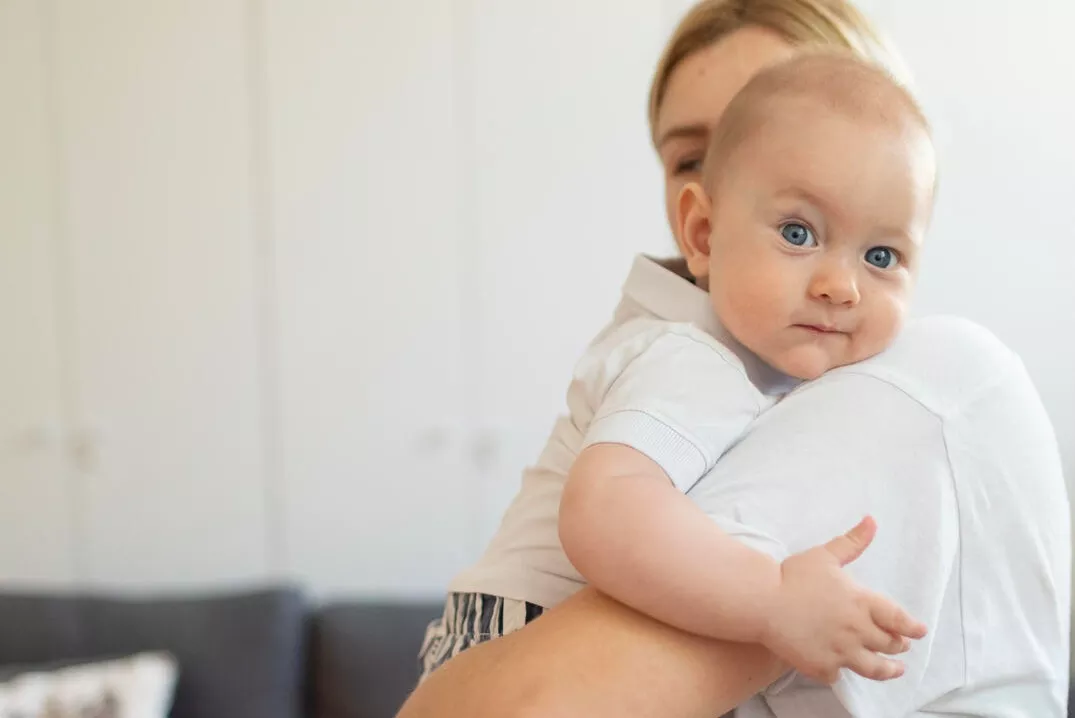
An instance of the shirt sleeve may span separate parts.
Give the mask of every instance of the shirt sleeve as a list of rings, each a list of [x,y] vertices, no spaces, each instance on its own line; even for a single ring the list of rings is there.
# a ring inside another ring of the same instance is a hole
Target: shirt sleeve
[[[796,391],[761,417],[746,435],[688,495],[731,536],[779,560],[825,542],[851,528],[866,515],[873,515],[879,526],[877,537],[864,555],[846,569],[856,581],[895,600],[931,630],[902,657],[907,670],[901,679],[885,682],[868,681],[846,670],[832,689],[790,674],[761,695],[775,718],[801,718],[805,716],[904,716],[913,711],[915,692],[921,684],[957,550],[958,516],[941,420],[905,394],[875,377],[835,372]]]
[[[698,330],[678,326],[630,343],[603,358],[591,371],[602,378],[592,381],[594,414],[584,437],[582,448],[602,443],[624,444],[642,453],[661,466],[676,487],[685,492],[714,465],[766,406],[766,399],[748,379],[740,361],[723,345]]]

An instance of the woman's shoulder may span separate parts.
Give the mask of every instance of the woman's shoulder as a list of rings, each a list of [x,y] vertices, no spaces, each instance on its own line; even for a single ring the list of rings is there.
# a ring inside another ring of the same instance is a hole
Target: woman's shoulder
[[[937,315],[914,319],[907,324],[896,341],[884,352],[863,362],[834,370],[830,375],[869,375],[894,386],[937,413],[943,415],[955,412],[984,391],[1011,378],[1023,378],[1025,370],[1017,354],[990,330],[975,322],[961,317]]]
[[[1016,358],[1015,353],[991,331],[985,327],[969,319],[951,315],[937,315],[914,319],[907,324],[897,341],[897,345],[903,345],[923,350],[928,346],[954,354],[960,359],[973,356],[994,358],[1000,361],[1010,361]]]

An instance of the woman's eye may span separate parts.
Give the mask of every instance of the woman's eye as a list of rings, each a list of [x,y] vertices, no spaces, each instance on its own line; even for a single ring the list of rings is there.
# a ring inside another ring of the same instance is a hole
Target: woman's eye
[[[899,265],[899,258],[896,252],[890,248],[886,247],[875,247],[868,250],[865,255],[866,262],[881,269],[892,269]]]
[[[780,231],[782,236],[788,243],[798,247],[809,247],[816,246],[817,242],[811,229],[802,223],[794,222],[789,222],[781,226]]]
[[[674,174],[676,175],[691,174],[700,172],[702,167],[702,158],[689,158],[677,162],[674,166]]]

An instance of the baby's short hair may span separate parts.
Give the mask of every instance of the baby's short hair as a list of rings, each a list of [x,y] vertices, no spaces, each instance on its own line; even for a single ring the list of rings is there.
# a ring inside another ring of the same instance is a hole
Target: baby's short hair
[[[913,95],[884,68],[848,53],[827,50],[804,52],[758,73],[737,93],[724,112],[713,134],[704,164],[704,183],[712,191],[716,179],[733,156],[749,139],[764,129],[776,103],[785,100],[810,100],[842,115],[883,126],[917,126],[929,137],[930,125]]]

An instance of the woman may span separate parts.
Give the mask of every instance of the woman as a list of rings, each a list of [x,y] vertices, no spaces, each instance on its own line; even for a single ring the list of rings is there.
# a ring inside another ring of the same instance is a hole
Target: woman
[[[843,678],[833,689],[780,678],[784,668],[761,647],[702,640],[653,621],[586,589],[518,632],[471,649],[435,671],[405,705],[399,718],[427,716],[715,716],[765,691],[742,710],[749,716],[906,715],[925,710],[966,715],[1016,714],[1060,717],[1066,692],[1069,540],[1067,510],[1057,452],[1041,407],[1018,361],[990,335],[965,323],[938,320],[915,324],[892,351],[851,371],[833,373],[778,405],[691,495],[728,532],[777,558],[819,543],[866,512],[876,514],[883,533],[851,573],[865,585],[887,593],[930,625],[931,635],[908,658],[908,676],[885,685]],[[841,0],[705,0],[686,15],[660,61],[651,92],[650,117],[653,140],[664,167],[669,216],[682,184],[697,179],[711,127],[732,97],[758,70],[785,59],[802,46],[834,45],[874,57],[881,44],[861,15]],[[990,487],[988,502],[975,502],[983,494],[952,489],[967,475],[977,487]],[[960,543],[1000,557],[997,562],[973,564]],[[823,513],[804,517],[802,507],[818,503],[816,493],[827,494]],[[1014,492],[1004,476],[1027,476],[1028,485]],[[969,452],[951,455],[951,440]],[[1010,622],[995,620],[1000,609]]]

